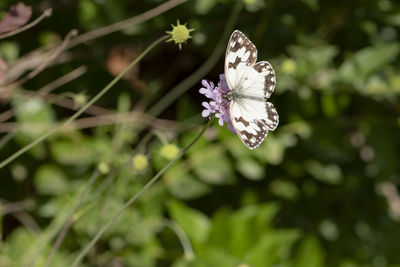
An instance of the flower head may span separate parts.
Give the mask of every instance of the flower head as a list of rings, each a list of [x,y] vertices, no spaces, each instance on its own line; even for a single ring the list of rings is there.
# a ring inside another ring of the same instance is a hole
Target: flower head
[[[282,63],[281,68],[283,73],[289,74],[289,75],[294,73],[296,71],[297,65],[296,67],[296,62],[292,59],[285,59]]]
[[[132,164],[135,171],[141,172],[145,170],[148,166],[148,161],[147,157],[143,154],[139,153],[140,154],[136,154],[132,159]]]
[[[214,116],[214,117],[218,118],[218,122],[221,127],[226,123],[228,130],[229,130],[236,134],[230,119],[229,112],[229,100],[224,96],[229,92],[229,88],[226,82],[225,75],[221,73],[220,80],[216,87],[213,82],[209,82],[205,80],[202,80],[203,87],[198,91],[205,96],[211,100],[208,102],[203,102],[204,109],[201,116],[210,118]]]
[[[160,155],[164,158],[170,160],[174,159],[179,153],[179,148],[174,144],[167,144],[163,146],[160,151]]]
[[[75,108],[79,108],[83,106],[87,103],[88,98],[86,94],[84,93],[80,93],[73,95],[74,106]]]
[[[110,165],[105,162],[100,162],[97,167],[101,174],[108,174],[110,171]]]
[[[173,31],[167,31],[166,33],[170,35],[172,37],[166,41],[168,42],[173,41],[177,44],[178,44],[180,50],[182,47],[182,45],[184,42],[185,44],[188,39],[192,38],[189,33],[195,29],[189,29],[186,27],[186,23],[182,25],[180,23],[178,19],[177,21],[177,25],[171,25],[173,29],[171,30]]]

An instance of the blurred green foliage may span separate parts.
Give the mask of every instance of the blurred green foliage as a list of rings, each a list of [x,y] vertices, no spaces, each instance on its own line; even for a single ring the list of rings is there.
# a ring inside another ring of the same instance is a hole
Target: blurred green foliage
[[[255,150],[248,150],[236,136],[215,124],[203,138],[107,230],[85,258],[82,266],[217,266],[258,267],[273,266],[314,267],[329,266],[352,267],[400,267],[400,216],[398,208],[400,197],[397,190],[385,191],[384,183],[400,188],[400,75],[399,52],[400,1],[392,0],[334,1],[310,0],[295,1],[241,0],[243,7],[235,25],[256,44],[260,60],[269,60],[277,73],[277,86],[271,98],[280,116],[280,126]],[[0,171],[0,224],[2,228],[0,246],[0,266],[44,266],[57,237],[68,218],[72,220],[71,228],[55,254],[50,266],[70,266],[78,253],[120,207],[143,187],[145,183],[193,139],[204,120],[201,115],[200,79],[157,117],[163,121],[140,120],[126,112],[147,111],[178,84],[202,66],[214,50],[237,0],[191,0],[147,21],[77,46],[67,51],[63,58],[1,100],[0,111],[13,110],[14,116],[7,121],[22,128],[9,129],[9,124],[1,123],[0,156],[2,160],[70,116],[74,110],[94,95],[154,40],[170,29],[177,19],[195,29],[192,39],[179,51],[176,45],[164,43],[145,57],[135,69],[96,104],[96,108],[84,116],[92,121],[79,120],[51,137]],[[24,2],[32,6],[34,18],[47,7],[53,7],[53,15],[30,30],[0,41],[0,54],[10,67],[37,47],[58,44],[72,28],[87,32],[142,13],[167,1],[156,0],[136,1],[121,0],[33,1]],[[86,73],[52,92],[57,98],[50,100],[22,90],[35,91],[82,65],[89,67]],[[224,50],[205,78],[216,82],[223,71]],[[75,212],[73,208],[91,177],[99,177],[89,188],[81,207]],[[184,232],[193,248],[194,257],[183,251],[179,230]],[[0,6],[2,16],[14,1],[2,0]],[[100,116],[121,114],[114,121]],[[169,222],[177,226],[168,228]]]

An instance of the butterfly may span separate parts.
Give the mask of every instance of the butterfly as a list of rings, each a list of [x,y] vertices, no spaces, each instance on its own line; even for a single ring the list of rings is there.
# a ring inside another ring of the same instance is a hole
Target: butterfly
[[[266,61],[260,61],[256,63],[257,59],[257,50],[255,46],[242,32],[235,30],[232,34],[228,43],[225,58],[225,68],[224,66],[225,78],[230,91],[225,96],[229,101],[229,114],[233,127],[244,144],[251,149],[258,147],[264,140],[269,131],[275,130],[279,122],[279,117],[277,112],[272,103],[266,101],[274,90],[276,83],[276,75],[270,63]]]

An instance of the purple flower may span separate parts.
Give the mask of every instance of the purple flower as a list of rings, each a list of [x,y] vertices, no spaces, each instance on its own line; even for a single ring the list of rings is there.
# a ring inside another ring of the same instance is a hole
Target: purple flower
[[[202,84],[204,87],[205,88],[201,88],[199,92],[202,94],[204,94],[207,98],[211,98],[212,100],[214,93],[214,83],[212,82],[208,83],[208,81],[204,80],[202,80]]]
[[[220,74],[219,79],[220,77],[220,80],[218,84],[218,87],[221,92],[221,93],[226,94],[229,92],[229,88],[226,81],[225,76],[224,74]]]
[[[205,117],[212,118],[213,116],[219,119],[218,122],[220,126],[223,126],[226,122],[228,130],[229,130],[236,134],[230,119],[229,112],[229,101],[224,96],[229,92],[229,88],[226,82],[224,73],[219,75],[220,80],[216,87],[213,82],[209,82],[205,80],[202,80],[202,85],[205,87],[200,88],[199,92],[211,100],[208,102],[203,102],[202,104],[205,108],[202,113],[202,116]]]
[[[206,109],[203,110],[202,115],[204,117],[209,117],[210,115],[211,114],[216,112],[217,108],[217,107],[214,101],[210,101],[209,103],[207,102],[203,102],[202,104]]]

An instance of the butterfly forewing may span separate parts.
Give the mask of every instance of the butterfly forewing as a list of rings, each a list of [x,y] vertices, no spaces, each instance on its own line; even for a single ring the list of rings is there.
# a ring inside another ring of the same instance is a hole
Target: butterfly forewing
[[[257,56],[257,50],[253,43],[240,31],[235,31],[231,36],[227,48],[225,62],[225,75],[229,89],[240,96],[232,99],[231,98],[229,113],[232,123],[238,135],[245,145],[252,149],[258,147],[266,137],[269,130],[275,130],[279,122],[279,117],[277,112],[272,103],[266,101],[270,96],[275,88],[276,78],[273,68],[267,61],[261,61],[256,64]]]
[[[239,85],[242,79],[249,68],[254,65],[257,59],[257,50],[253,43],[241,32],[236,30],[232,34],[228,43],[225,60],[225,76],[228,86],[231,90]]]

